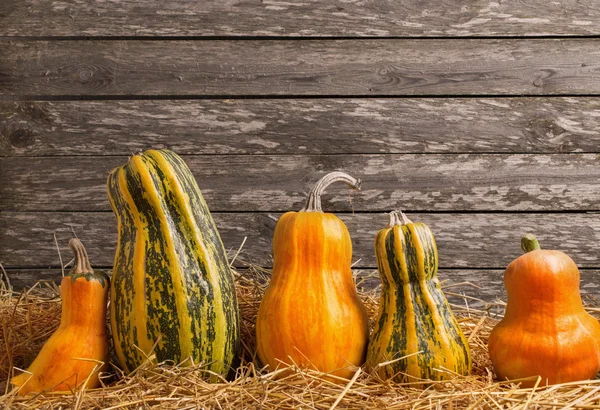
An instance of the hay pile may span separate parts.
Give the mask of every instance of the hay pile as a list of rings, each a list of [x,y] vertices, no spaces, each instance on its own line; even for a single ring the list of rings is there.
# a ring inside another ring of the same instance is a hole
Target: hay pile
[[[275,374],[256,368],[252,361],[254,353],[254,321],[269,273],[256,268],[250,268],[236,279],[242,318],[243,361],[233,381],[211,384],[204,382],[202,366],[186,367],[160,366],[150,364],[140,367],[131,375],[122,375],[114,365],[103,380],[106,387],[90,391],[48,394],[24,398],[15,396],[6,380],[12,373],[12,367],[25,368],[36,355],[44,341],[58,325],[60,314],[60,300],[56,287],[39,285],[26,292],[16,294],[5,288],[0,290],[0,318],[2,325],[0,340],[0,385],[6,394],[0,398],[0,408],[85,409],[135,409],[139,408],[182,409],[214,408],[225,409],[263,408],[268,409],[296,408],[309,409],[390,408],[397,409],[478,408],[518,409],[527,408],[561,408],[600,409],[600,380],[521,390],[516,384],[494,381],[486,346],[489,333],[497,321],[490,312],[503,312],[501,301],[477,310],[465,304],[454,308],[472,348],[474,367],[472,376],[455,378],[450,381],[428,383],[424,389],[413,386],[382,381],[361,369],[351,381],[344,380],[337,384],[321,378],[319,373],[312,371],[303,372],[297,369],[289,376],[275,380]],[[362,289],[360,294],[372,319],[377,314],[377,291]]]

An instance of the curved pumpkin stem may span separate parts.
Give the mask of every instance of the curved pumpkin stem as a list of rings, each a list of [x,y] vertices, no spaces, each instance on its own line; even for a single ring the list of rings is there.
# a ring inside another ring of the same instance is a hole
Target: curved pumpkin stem
[[[94,273],[88,258],[87,252],[81,241],[77,238],[73,238],[69,241],[69,245],[75,255],[75,259],[73,267],[71,274]]]
[[[321,178],[310,191],[305,207],[300,212],[322,212],[321,200],[321,196],[324,190],[331,184],[337,182],[344,182],[352,188],[360,191],[361,179],[356,179],[345,173],[337,171],[328,174]]]
[[[396,225],[406,225],[413,222],[401,211],[392,211],[389,215],[389,227],[392,227]]]
[[[528,233],[522,237],[521,242],[521,248],[525,253],[541,249],[540,245],[537,239],[534,234]]]

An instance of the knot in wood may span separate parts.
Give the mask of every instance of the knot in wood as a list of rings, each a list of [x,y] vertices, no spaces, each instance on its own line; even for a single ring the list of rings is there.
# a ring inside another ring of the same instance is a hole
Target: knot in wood
[[[19,128],[13,131],[8,135],[8,139],[11,145],[16,148],[25,148],[34,144],[35,140],[32,130]]]
[[[87,81],[91,79],[93,76],[93,71],[88,68],[84,68],[80,70],[79,71],[79,79],[83,81]]]

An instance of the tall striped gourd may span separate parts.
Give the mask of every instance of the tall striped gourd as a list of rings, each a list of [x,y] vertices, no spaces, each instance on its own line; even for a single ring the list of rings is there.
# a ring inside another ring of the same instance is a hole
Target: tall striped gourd
[[[148,353],[153,352],[159,362],[168,360],[178,364],[191,357],[194,363],[206,363],[209,370],[226,376],[235,358],[239,345],[239,315],[233,277],[220,236],[191,171],[179,156],[169,150],[149,150],[142,154],[133,156],[128,163],[113,170],[108,178],[107,186],[109,199],[118,220],[119,234],[112,281],[110,317],[115,348],[119,360],[124,369],[131,371],[144,361]]]
[[[378,319],[370,339],[367,360],[368,366],[376,370],[383,379],[392,378],[397,381],[414,381],[420,379],[440,380],[449,378],[454,373],[465,375],[469,374],[471,367],[471,359],[468,344],[454,316],[442,291],[437,277],[438,261],[437,249],[433,235],[429,228],[423,223],[411,223],[403,213],[391,212],[389,226],[378,232],[375,241],[375,251],[379,270],[383,285]],[[447,369],[450,373],[442,370]]]

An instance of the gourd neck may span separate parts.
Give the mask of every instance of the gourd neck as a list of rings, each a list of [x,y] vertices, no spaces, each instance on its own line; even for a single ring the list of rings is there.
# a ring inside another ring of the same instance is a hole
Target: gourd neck
[[[86,250],[81,241],[77,238],[73,238],[69,241],[69,245],[74,254],[75,258],[73,266],[70,273],[72,275],[82,274],[86,273],[93,274],[94,272],[89,261],[88,255]]]
[[[413,222],[412,221],[406,217],[406,215],[401,211],[392,211],[389,215],[389,219],[388,228],[392,228],[397,225],[402,226],[403,226]]]
[[[521,242],[521,249],[526,253],[536,250],[540,250],[541,248],[539,243],[537,239],[534,234],[528,233],[522,237]]]
[[[108,287],[91,286],[87,281],[77,281],[69,277],[65,277],[61,285],[62,307],[61,312],[61,327],[66,327],[75,326],[80,328],[104,330],[106,325],[106,318]]]
[[[62,311],[61,326],[77,326],[95,329],[104,329],[106,317],[106,299],[109,283],[109,277],[103,272],[95,272],[91,266],[86,250],[79,238],[72,238],[68,243],[74,254],[75,259],[69,275],[64,278],[61,285],[62,301]],[[101,288],[94,283],[99,281]],[[78,280],[83,277],[85,281]]]
[[[336,171],[328,174],[321,178],[314,186],[309,193],[306,205],[300,212],[322,212],[321,195],[326,188],[333,183],[338,182],[343,182],[355,190],[360,190],[361,181],[343,172]]]

